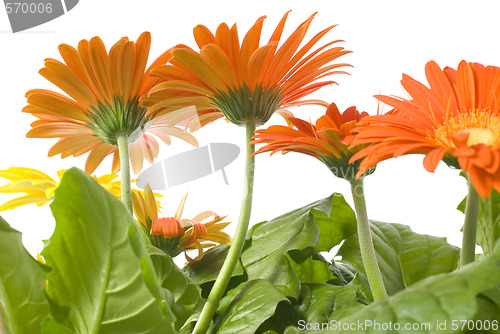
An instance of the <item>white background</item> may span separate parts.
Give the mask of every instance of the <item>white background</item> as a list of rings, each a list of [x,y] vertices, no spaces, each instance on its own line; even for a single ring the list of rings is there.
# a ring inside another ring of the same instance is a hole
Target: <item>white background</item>
[[[433,59],[441,66],[456,66],[463,59],[490,65],[500,65],[500,22],[498,15],[500,4],[496,1],[263,1],[140,1],[80,0],[79,4],[64,16],[25,32],[12,34],[5,11],[0,7],[0,169],[16,166],[37,168],[54,177],[57,170],[74,166],[83,168],[86,157],[74,158],[47,157],[47,152],[55,140],[24,138],[34,117],[20,112],[26,103],[24,95],[27,90],[35,88],[56,89],[36,72],[43,66],[44,57],[60,59],[57,48],[61,42],[76,46],[79,40],[100,35],[108,48],[123,35],[135,40],[144,30],[152,32],[151,60],[173,45],[181,43],[196,47],[191,30],[199,23],[214,31],[220,22],[237,23],[241,35],[247,31],[259,16],[266,15],[262,40],[266,42],[285,11],[292,9],[283,36],[287,37],[297,26],[315,12],[319,12],[311,25],[307,39],[331,24],[340,24],[321,41],[344,39],[343,47],[354,52],[339,61],[352,63],[351,76],[336,76],[339,86],[327,86],[313,96],[336,104],[343,110],[352,105],[372,114],[376,113],[378,103],[372,96],[379,93],[405,96],[399,82],[403,72],[425,82],[424,64]],[[448,238],[449,242],[460,246],[462,215],[455,208],[466,193],[465,181],[442,162],[434,174],[427,173],[422,166],[422,156],[407,156],[380,163],[375,174],[365,180],[369,216],[373,219],[410,225],[415,231]],[[256,180],[252,224],[269,219],[337,192],[344,194],[348,202],[353,204],[347,182],[333,176],[327,168],[314,158],[292,153],[271,157],[267,154],[257,156]],[[165,216],[173,215],[181,195],[189,191],[184,217],[190,217],[203,210],[212,210],[234,222],[228,229],[231,234],[238,218],[243,171],[244,155],[226,168],[229,185],[225,185],[220,172],[167,190],[163,202]],[[26,247],[33,255],[42,249],[42,240],[50,237],[55,225],[48,205],[40,208],[31,205],[0,214],[14,227],[22,232]],[[244,148],[244,130],[220,120],[195,133],[201,145],[211,142],[232,142]],[[159,158],[163,159],[192,148],[178,139],[170,146],[162,145]],[[315,120],[322,112],[317,109],[304,107],[293,110],[298,117]],[[111,162],[109,157],[96,172],[100,175],[109,172]],[[274,116],[268,124],[283,123],[279,116]],[[0,195],[0,203],[13,197]]]

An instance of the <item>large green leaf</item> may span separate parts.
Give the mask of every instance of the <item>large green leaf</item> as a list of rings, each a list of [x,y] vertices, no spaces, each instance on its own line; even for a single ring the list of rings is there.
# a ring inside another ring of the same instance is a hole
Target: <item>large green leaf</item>
[[[182,269],[186,275],[199,285],[215,281],[227,255],[229,247],[225,245],[219,245],[206,252],[201,260],[188,264]],[[245,273],[240,261],[238,261],[232,275],[235,276],[241,276]]]
[[[345,239],[357,233],[357,226],[355,213],[347,203],[341,194],[333,194],[330,201],[320,201],[311,211],[314,217],[319,230],[318,244],[314,250],[316,252],[329,251],[335,246],[339,244]]]
[[[58,322],[52,317],[48,317],[42,324],[42,329],[41,333],[44,334],[74,334],[75,332],[64,325]]]
[[[176,317],[175,329],[183,332],[189,332],[194,325],[192,320],[198,316],[204,304],[204,301],[201,296],[201,290],[199,286],[188,277],[177,267],[172,258],[161,250],[153,246],[149,246],[148,249],[160,282],[163,288],[166,289],[166,293],[171,293],[174,300],[172,310]]]
[[[495,323],[500,324],[500,287],[497,287],[484,291],[476,297],[476,301],[478,306],[476,314],[473,320],[475,324],[482,325],[489,323],[490,324]],[[491,325],[486,331],[483,327],[484,333],[498,334],[499,330],[495,325],[492,329]]]
[[[49,308],[44,295],[45,276],[47,269],[27,252],[23,246],[21,238],[21,233],[12,228],[0,216],[0,317],[4,317],[5,326],[8,332],[12,334],[26,334],[40,333],[42,321],[49,315]]]
[[[357,334],[380,333],[413,333],[426,334],[461,333],[461,320],[467,320],[474,319],[478,308],[477,296],[486,290],[496,287],[500,282],[500,246],[494,255],[481,262],[476,262],[450,273],[436,275],[425,279],[392,296],[377,301],[346,317],[340,319],[327,327],[330,330],[314,331],[310,333],[342,333]],[[392,327],[401,326],[401,331],[377,331],[373,329],[376,322],[381,326],[392,323]],[[418,330],[413,331],[409,330],[405,331],[405,324],[416,325],[424,324],[429,327],[422,327]],[[339,323],[355,325],[349,329],[339,329]],[[298,329],[287,329],[286,334],[299,333]],[[437,328],[437,324],[443,324],[445,321],[447,325],[446,330]],[[460,324],[460,328],[452,329],[452,323]],[[365,325],[361,327],[356,325],[361,323]],[[372,326],[365,326],[368,322]]]
[[[82,171],[74,168],[65,172],[62,181],[55,194],[55,201],[50,205],[56,220],[56,229],[43,253],[47,263],[52,269],[47,275],[48,284],[47,293],[56,302],[69,308],[69,318],[77,333],[174,333],[175,318],[168,305],[155,272],[153,265],[132,218],[123,204]]]
[[[488,199],[480,198],[480,205],[478,221],[477,238],[477,244],[481,246],[485,255],[489,255],[493,250],[495,243],[500,237],[500,193],[494,189]],[[466,197],[459,205],[458,208],[461,212],[465,212]]]
[[[363,306],[357,299],[357,290],[351,285],[339,286],[335,286],[328,284],[302,284],[300,304],[296,307],[298,311],[303,313],[302,321],[297,323],[321,323],[328,322],[333,319],[337,319],[343,316],[351,314]]]
[[[389,294],[393,294],[427,277],[442,273],[449,273],[457,268],[459,257],[459,249],[447,243],[444,238],[418,234],[412,231],[409,226],[372,221],[371,226],[374,246],[385,285]],[[362,277],[365,273],[362,261],[357,234],[345,240],[337,255],[342,255],[342,262],[352,263]]]
[[[295,262],[300,264],[312,255],[315,251],[328,250],[355,232],[356,223],[354,213],[340,194],[333,194],[332,196],[310,204],[302,208],[289,212],[270,221],[266,221],[253,226],[248,235],[246,244],[242,254],[241,259],[249,280],[258,279],[267,279],[286,295],[297,298],[300,290],[300,282],[293,270],[288,259],[285,255],[288,254]],[[320,238],[320,229],[322,234],[327,235],[327,238]]]
[[[315,253],[310,257],[300,264],[296,263],[293,259],[289,259],[290,264],[300,283],[325,283],[336,278],[337,278],[334,274],[330,268],[330,263],[325,260],[319,253]]]
[[[210,333],[227,334],[254,334],[262,323],[273,315],[279,303],[283,301],[288,302],[287,298],[267,280],[253,280],[239,285],[238,287],[232,290],[222,299],[218,309],[215,324]]]

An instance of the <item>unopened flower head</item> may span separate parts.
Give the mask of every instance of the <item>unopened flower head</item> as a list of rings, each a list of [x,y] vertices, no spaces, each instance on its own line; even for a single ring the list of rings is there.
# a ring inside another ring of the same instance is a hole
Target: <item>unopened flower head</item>
[[[149,233],[152,244],[170,256],[174,257],[184,251],[186,259],[190,262],[194,262],[199,260],[203,257],[204,249],[209,248],[218,244],[231,245],[231,239],[229,235],[221,230],[231,223],[229,222],[222,222],[225,217],[221,217],[211,211],[205,211],[197,215],[191,219],[183,219],[182,215],[187,196],[187,194],[183,196],[174,215],[169,217],[159,217],[159,213],[154,198],[154,194],[147,185],[143,194],[133,194],[134,198],[134,210],[138,219]],[[198,254],[195,258],[191,258],[188,254],[188,250],[197,250]]]

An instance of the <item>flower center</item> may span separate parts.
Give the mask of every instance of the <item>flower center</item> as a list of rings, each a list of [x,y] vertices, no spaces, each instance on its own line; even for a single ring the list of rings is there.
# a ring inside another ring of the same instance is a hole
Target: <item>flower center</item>
[[[468,130],[469,136],[467,143],[468,146],[471,146],[479,144],[484,144],[487,146],[493,146],[497,139],[494,133],[490,129],[486,129],[474,128],[476,129],[472,129]]]
[[[353,162],[349,163],[350,158],[353,156],[354,152],[346,152],[348,153],[340,152],[340,158],[332,157],[320,156],[320,160],[326,165],[335,176],[342,178],[350,182],[355,180],[356,175],[360,170],[361,159]],[[376,165],[368,170],[363,172],[362,177],[368,176],[374,172],[376,168]]]
[[[244,125],[249,122],[253,122],[258,126],[266,123],[269,119],[279,108],[283,100],[283,96],[280,91],[274,87],[262,87],[262,85],[258,85],[253,92],[245,85],[237,89],[230,88],[227,93],[220,91],[211,99],[214,106],[218,108],[226,117],[232,123],[239,125]]]
[[[145,131],[148,126],[148,119],[145,114],[147,109],[140,106],[138,98],[134,98],[125,103],[120,97],[114,97],[112,103],[106,102],[99,102],[97,107],[92,107],[92,110],[87,113],[89,120],[87,127],[93,131],[94,135],[110,145],[117,146],[117,138],[123,136],[127,138],[129,143],[135,142]]]
[[[456,147],[451,140],[451,136],[457,134],[468,133],[469,135],[467,142],[468,146],[483,144],[489,147],[495,147],[500,145],[500,118],[489,110],[472,110],[467,113],[461,113],[447,120],[435,130],[433,137],[438,141],[452,147]]]

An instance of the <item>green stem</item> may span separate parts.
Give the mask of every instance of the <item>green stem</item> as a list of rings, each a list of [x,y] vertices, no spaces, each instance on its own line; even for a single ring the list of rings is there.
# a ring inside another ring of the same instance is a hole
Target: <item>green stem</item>
[[[246,130],[247,156],[245,168],[245,180],[239,220],[236,228],[235,235],[233,239],[226,258],[219,274],[210,293],[194,329],[193,334],[205,334],[210,324],[228,284],[238,260],[241,254],[247,233],[249,224],[252,204],[255,158],[252,154],[255,152],[255,146],[249,144],[255,131],[255,124],[251,123],[246,123]]]
[[[379,267],[374,247],[368,218],[364,193],[363,178],[350,181],[352,194],[354,202],[357,220],[357,225],[359,242],[361,254],[366,273],[374,300],[378,300],[387,296],[387,294],[381,273]]]
[[[129,211],[129,212],[133,217],[133,210],[132,193],[131,184],[130,167],[128,138],[124,136],[119,136],[117,139],[120,160],[121,172],[121,197],[122,201],[125,205]],[[151,244],[149,237],[149,232],[142,223],[135,219],[134,220],[139,230],[140,235],[145,245]]]
[[[474,262],[475,260],[476,237],[478,216],[479,212],[480,198],[472,183],[469,178],[468,185],[468,194],[466,203],[464,224],[463,229],[463,235],[461,255],[461,266]]]
[[[117,139],[120,160],[121,172],[121,197],[122,201],[129,210],[131,214],[133,211],[132,203],[131,184],[130,169],[128,139],[126,136],[119,136]]]

